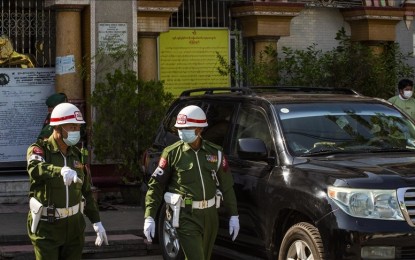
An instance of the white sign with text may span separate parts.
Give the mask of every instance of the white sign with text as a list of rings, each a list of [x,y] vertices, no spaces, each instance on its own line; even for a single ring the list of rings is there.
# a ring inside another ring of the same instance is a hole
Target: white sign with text
[[[35,142],[42,128],[44,120],[47,114],[47,107],[45,103],[46,99],[55,92],[54,84],[55,72],[55,68],[35,68],[25,69],[15,68],[11,69],[5,68],[0,69],[0,162],[13,162],[26,160],[26,152],[29,145]]]

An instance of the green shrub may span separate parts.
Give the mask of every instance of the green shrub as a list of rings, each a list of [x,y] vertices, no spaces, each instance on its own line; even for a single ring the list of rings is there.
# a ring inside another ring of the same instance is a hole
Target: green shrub
[[[141,182],[143,177],[140,168],[140,159],[143,152],[151,143],[157,128],[173,98],[171,94],[164,91],[163,83],[159,81],[145,81],[138,79],[136,73],[130,70],[120,70],[118,69],[111,73],[106,74],[105,81],[97,84],[91,98],[91,103],[95,109],[96,117],[93,125],[92,144],[97,161],[117,164],[123,175],[123,182]]]
[[[303,50],[296,50],[284,46],[280,55],[270,44],[260,55],[257,61],[246,59],[243,54],[243,47],[237,47],[236,59],[228,63],[222,57],[218,56],[220,66],[218,70],[221,75],[229,74],[238,82],[243,82],[238,85],[249,85],[253,86],[268,85],[301,86],[324,87],[342,87],[351,88],[365,95],[387,99],[395,94],[398,81],[403,78],[414,78],[414,68],[408,64],[408,60],[413,58],[411,53],[403,54],[396,42],[386,42],[379,46],[385,50],[379,54],[374,53],[368,45],[357,42],[353,42],[342,27],[337,33],[335,39],[339,42],[338,46],[327,52],[318,49],[316,43]],[[239,64],[237,67],[231,64]]]

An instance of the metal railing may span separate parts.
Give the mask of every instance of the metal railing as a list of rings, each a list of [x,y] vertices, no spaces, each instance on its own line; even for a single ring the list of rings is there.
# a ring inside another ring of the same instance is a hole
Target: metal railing
[[[45,8],[43,0],[1,0],[0,5],[0,67],[53,67],[55,59],[55,15],[53,10],[49,10]]]
[[[171,16],[170,21],[170,27],[177,27],[181,28],[186,27],[194,27],[225,28],[229,26],[230,22],[228,3],[227,1],[213,0],[184,0],[178,11]]]

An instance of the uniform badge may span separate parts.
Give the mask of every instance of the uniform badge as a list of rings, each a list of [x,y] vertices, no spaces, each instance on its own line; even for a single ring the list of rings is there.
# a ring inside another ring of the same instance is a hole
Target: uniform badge
[[[33,153],[38,155],[43,156],[43,152],[44,153],[42,149],[38,147],[35,146],[32,151]]]
[[[167,164],[167,160],[164,158],[160,158],[159,163],[159,165],[158,166],[163,169],[166,168]]]
[[[153,172],[152,177],[155,178],[158,176],[162,176],[164,174],[164,170],[162,168],[158,167],[157,167],[155,171]]]
[[[177,117],[176,122],[178,124],[186,124],[187,120],[187,116],[183,114],[179,114]]]
[[[42,156],[34,154],[33,154],[28,158],[28,162],[35,161],[45,162],[44,158]]]
[[[216,163],[218,162],[218,158],[217,155],[206,155],[206,160],[211,163]]]
[[[29,157],[27,158],[28,162],[34,161],[45,162],[44,158],[43,157],[44,153],[42,149],[36,146],[32,149],[32,151]]]

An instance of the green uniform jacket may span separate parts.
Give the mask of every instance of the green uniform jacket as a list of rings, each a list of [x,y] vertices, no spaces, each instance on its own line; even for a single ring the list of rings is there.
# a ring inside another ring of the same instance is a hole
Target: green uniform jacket
[[[414,120],[415,120],[415,100],[414,98],[410,98],[406,100],[402,100],[398,95],[389,99],[388,101],[405,112],[411,118]]]
[[[163,200],[164,191],[181,194],[185,198],[191,198],[195,201],[208,200],[214,197],[216,193],[216,182],[212,175],[212,170],[217,171],[217,177],[220,184],[219,188],[223,194],[224,204],[231,216],[238,216],[236,199],[233,187],[233,178],[225,157],[222,152],[221,161],[218,165],[218,150],[222,150],[222,148],[206,140],[202,140],[201,148],[196,152],[186,143],[179,141],[165,148],[161,156],[158,167],[153,174],[149,182],[149,188],[146,195],[146,204],[145,217],[151,216],[155,220],[157,211]],[[200,164],[201,173],[198,169]]]
[[[64,185],[63,178],[60,173],[63,166],[65,166],[65,158],[61,153],[56,142],[52,135],[46,141],[39,140],[28,148],[27,153],[27,169],[30,179],[30,197],[34,197],[46,207],[53,204],[57,208],[66,208],[66,186]],[[84,214],[90,219],[91,223],[100,222],[99,212],[97,204],[93,197],[91,186],[90,176],[84,172],[84,166],[81,162],[81,153],[76,146],[68,147],[66,158],[66,165],[77,172],[77,175],[84,183],[73,183],[68,187],[69,193],[69,207],[73,206],[81,202],[82,196],[86,199]]]

